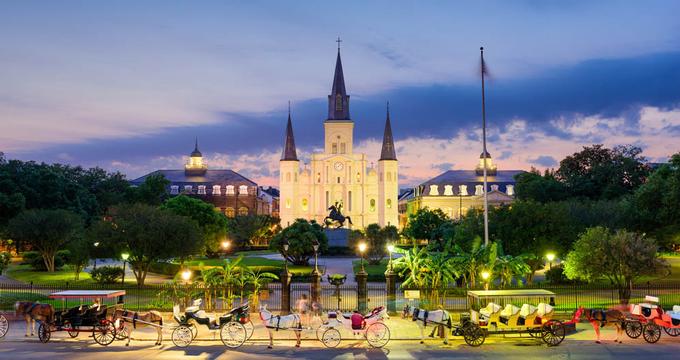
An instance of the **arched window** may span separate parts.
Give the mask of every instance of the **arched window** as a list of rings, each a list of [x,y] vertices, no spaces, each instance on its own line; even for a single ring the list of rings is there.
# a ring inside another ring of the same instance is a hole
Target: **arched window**
[[[227,207],[225,210],[225,215],[230,218],[236,217],[235,216],[235,209],[231,207]]]
[[[468,196],[467,185],[459,185],[459,194],[462,196]]]
[[[449,196],[453,195],[452,185],[445,185],[444,188],[444,194],[445,196]]]
[[[308,200],[305,198],[304,197],[301,201],[301,206],[303,211],[307,211],[308,209]]]
[[[249,212],[248,208],[244,207],[240,207],[238,210],[238,215],[241,216],[246,216],[250,213]]]
[[[338,150],[338,146],[337,143],[332,143],[331,152],[333,154],[337,154]]]
[[[386,204],[387,209],[391,209],[392,205],[392,201],[391,199],[387,199]]]
[[[341,154],[345,154],[346,152],[346,145],[344,142],[340,144],[340,152]]]
[[[321,175],[319,171],[317,174],[317,183],[321,183]]]
[[[204,185],[199,185],[198,188],[198,194],[201,195],[206,195],[206,186]]]
[[[212,195],[221,195],[221,186],[219,185],[213,185],[212,191]]]
[[[225,188],[225,194],[228,195],[234,195],[235,193],[235,187],[232,185],[227,185]]]
[[[285,207],[289,209],[290,207],[291,209],[291,201],[290,199],[286,199],[285,206]]]
[[[429,194],[431,196],[438,196],[439,194],[438,185],[430,185],[430,189]]]
[[[357,172],[356,175],[356,182],[359,183],[361,182],[361,176],[360,172]]]
[[[475,195],[480,196],[478,195],[483,195],[484,191],[483,189],[483,185],[476,185],[475,188]]]
[[[242,185],[240,186],[239,187],[239,194],[242,195],[248,195],[248,187],[246,185]],[[240,212],[240,209],[239,210]]]
[[[179,194],[179,186],[175,185],[172,185],[170,188],[170,193],[171,195],[175,195]]]
[[[375,212],[376,203],[375,199],[370,199],[369,204],[369,211],[371,212]]]
[[[291,176],[290,172],[287,172],[286,175],[286,182],[290,182],[291,180]]]
[[[385,181],[390,182],[392,181],[392,176],[391,172],[387,172],[387,180]]]
[[[514,196],[514,186],[512,185],[506,185],[506,191],[507,195],[512,196]]]

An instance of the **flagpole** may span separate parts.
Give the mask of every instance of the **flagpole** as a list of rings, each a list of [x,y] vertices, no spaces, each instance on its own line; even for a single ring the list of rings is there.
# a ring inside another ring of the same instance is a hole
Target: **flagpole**
[[[489,239],[488,222],[488,203],[487,188],[488,190],[487,181],[487,160],[486,131],[485,102],[485,91],[484,78],[486,70],[485,67],[483,54],[484,48],[480,46],[481,68],[482,98],[482,118],[483,122],[482,126],[483,134],[483,183],[484,191],[483,189],[484,203],[484,242],[485,246],[488,246]]]

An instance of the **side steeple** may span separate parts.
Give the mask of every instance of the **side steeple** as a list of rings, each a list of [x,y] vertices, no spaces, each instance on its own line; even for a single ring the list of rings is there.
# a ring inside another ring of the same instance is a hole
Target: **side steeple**
[[[344,77],[340,53],[340,43],[341,41],[338,37],[338,51],[335,68],[334,77],[331,93],[328,98],[329,102],[329,107],[328,120],[350,120],[349,107],[349,97],[346,92]]]
[[[382,147],[380,161],[385,160],[397,160],[392,133],[390,118],[389,103],[387,101],[387,113],[385,126]]]
[[[281,161],[298,161],[296,153],[296,149],[293,132],[292,125],[290,106],[290,102],[289,101],[288,117],[286,130],[286,134],[284,146],[282,153]]]

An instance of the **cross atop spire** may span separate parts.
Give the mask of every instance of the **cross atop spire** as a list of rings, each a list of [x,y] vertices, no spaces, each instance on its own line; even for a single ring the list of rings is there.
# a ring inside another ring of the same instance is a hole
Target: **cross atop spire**
[[[337,40],[336,41],[338,44],[338,52],[340,49],[340,44],[342,41],[340,37],[338,36]]]
[[[195,139],[195,148],[192,152],[190,156],[193,157],[202,157],[202,153],[199,151],[198,146],[198,141],[196,136]]]
[[[384,132],[383,141],[381,152],[381,156],[379,161],[388,160],[397,160],[396,155],[392,133],[390,117],[389,106],[389,102],[387,102],[386,110],[387,110],[386,120]]]

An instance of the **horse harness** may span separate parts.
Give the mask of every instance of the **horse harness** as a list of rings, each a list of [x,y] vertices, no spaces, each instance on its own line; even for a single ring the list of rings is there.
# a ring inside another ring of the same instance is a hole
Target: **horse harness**
[[[437,325],[445,326],[451,328],[451,319],[447,317],[447,313],[443,311],[442,316],[442,322],[430,321],[428,322]],[[422,309],[423,315],[423,327],[427,327],[428,321],[429,312],[430,311]],[[415,322],[415,321],[419,320],[418,317],[421,311],[422,310],[418,308],[414,308],[413,316],[411,320]]]
[[[280,330],[278,329],[282,329],[280,326],[281,315],[273,315],[266,321],[271,322],[272,319],[276,318],[276,325],[275,327],[269,326],[265,326],[268,328],[274,328],[276,332]],[[301,324],[298,320],[297,328],[300,329],[301,329]]]
[[[423,326],[426,327],[427,325],[427,320],[429,313],[429,311],[427,310],[423,310],[423,317],[422,322],[423,320]],[[414,308],[413,316],[412,321],[417,321],[420,313],[421,309],[417,308]]]
[[[604,327],[606,325],[607,321],[606,311],[601,309],[591,309],[590,313],[589,320],[594,321],[599,321],[600,323],[600,327]]]
[[[139,318],[138,312],[132,312],[132,320],[133,328],[136,329],[136,324]],[[129,318],[129,316],[128,316],[130,312],[128,310],[124,310],[122,315],[124,321],[130,321],[125,318]],[[161,317],[158,321],[161,326],[163,325],[162,319]],[[155,320],[150,320],[149,322],[151,323],[155,323],[157,321]]]

